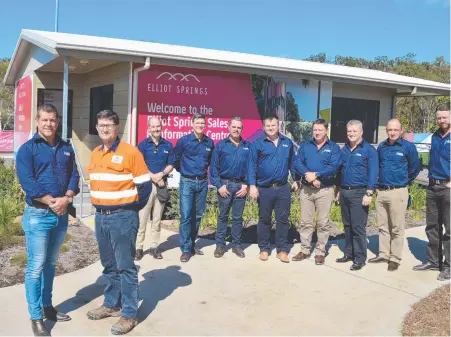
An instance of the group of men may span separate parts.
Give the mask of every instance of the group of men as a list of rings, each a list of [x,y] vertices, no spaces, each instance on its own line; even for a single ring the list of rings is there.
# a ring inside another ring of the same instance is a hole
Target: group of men
[[[363,139],[363,127],[360,121],[352,120],[347,123],[347,143],[341,148],[328,137],[328,122],[320,118],[313,123],[313,138],[301,144],[297,152],[292,141],[279,132],[279,122],[277,116],[267,116],[263,121],[265,135],[250,144],[241,137],[244,125],[240,117],[231,118],[229,125],[230,135],[216,144],[204,134],[205,116],[197,114],[192,117],[193,132],[179,139],[175,147],[161,136],[161,119],[154,117],[148,119],[148,137],[136,147],[119,140],[119,115],[109,110],[98,112],[96,129],[103,144],[93,150],[88,170],[91,188],[91,202],[96,209],[95,232],[106,283],[103,306],[88,312],[88,318],[95,320],[110,317],[121,317],[111,330],[113,334],[127,334],[137,325],[138,297],[138,274],[134,259],[141,260],[144,254],[144,240],[149,218],[151,235],[150,254],[157,259],[164,258],[159,248],[161,220],[165,205],[169,200],[167,178],[175,167],[180,173],[180,262],[188,262],[193,255],[204,255],[195,243],[204,210],[209,182],[217,188],[219,209],[214,256],[220,259],[226,252],[225,240],[230,214],[231,218],[232,252],[241,258],[245,257],[241,242],[243,212],[247,195],[257,200],[259,208],[258,233],[259,259],[267,261],[271,252],[272,212],[275,214],[276,229],[275,238],[277,257],[281,262],[289,263],[287,242],[292,190],[300,190],[301,212],[301,250],[291,260],[300,261],[310,258],[316,221],[317,241],[314,251],[315,264],[321,265],[325,263],[326,246],[331,230],[328,218],[334,201],[340,204],[345,233],[344,256],[335,261],[339,263],[352,262],[351,270],[358,270],[365,266],[367,258],[366,224],[370,205],[375,193],[380,243],[380,254],[367,262],[387,262],[389,271],[397,270],[402,257],[405,217],[409,199],[408,186],[419,174],[420,164],[415,146],[402,138],[402,125],[397,119],[390,120],[387,125],[388,138],[376,149]],[[67,321],[71,318],[53,307],[51,294],[58,253],[67,231],[68,221],[67,207],[78,192],[79,176],[72,147],[57,135],[58,114],[54,106],[45,104],[39,107],[36,118],[37,133],[18,150],[16,166],[19,180],[26,194],[27,206],[22,220],[27,243],[28,260],[25,281],[26,292],[33,333],[37,335],[51,335],[43,323],[43,317],[55,321]],[[429,170],[430,185],[427,192],[427,209],[428,261],[414,270],[441,270],[438,279],[449,279],[450,112],[442,107],[437,113],[438,130],[433,137]],[[442,261],[442,244],[445,248],[445,262]],[[289,173],[295,182],[290,186]],[[442,224],[446,231],[442,236]]]

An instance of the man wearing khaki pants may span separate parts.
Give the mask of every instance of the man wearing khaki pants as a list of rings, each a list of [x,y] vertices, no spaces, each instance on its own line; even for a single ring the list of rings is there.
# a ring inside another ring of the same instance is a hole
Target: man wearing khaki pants
[[[394,271],[398,269],[402,256],[404,237],[405,218],[409,195],[407,186],[415,179],[420,170],[420,163],[416,146],[400,137],[403,131],[400,121],[396,119],[392,119],[388,123],[386,127],[388,139],[379,144],[378,148],[379,164],[379,178],[376,203],[377,220],[379,228],[379,255],[367,261],[370,263],[388,262],[388,271]]]
[[[157,259],[162,259],[162,255],[158,248],[160,237],[160,226],[165,204],[165,201],[160,200],[161,189],[166,189],[166,183],[167,177],[173,169],[172,157],[173,145],[168,141],[161,137],[161,120],[157,117],[152,117],[148,119],[148,137],[139,144],[138,148],[143,155],[148,168],[150,172],[153,184],[152,191],[147,204],[139,213],[139,221],[140,221],[136,244],[136,260],[141,260],[143,256],[143,246],[148,222],[150,214],[152,213],[151,232],[150,255]]]
[[[341,151],[339,146],[327,137],[328,131],[328,122],[323,119],[317,119],[313,125],[313,138],[300,145],[296,159],[299,172],[302,176],[301,181],[302,186],[300,194],[301,212],[301,227],[300,231],[301,243],[301,249],[299,253],[293,257],[293,261],[302,261],[310,256],[312,236],[315,229],[314,223],[315,211],[317,214],[317,236],[318,238],[315,251],[315,262],[318,266],[324,264],[325,258],[325,249],[330,233],[331,227],[329,223],[329,216],[334,198],[334,178],[341,164]],[[293,189],[297,190],[299,186],[298,182],[293,183]]]

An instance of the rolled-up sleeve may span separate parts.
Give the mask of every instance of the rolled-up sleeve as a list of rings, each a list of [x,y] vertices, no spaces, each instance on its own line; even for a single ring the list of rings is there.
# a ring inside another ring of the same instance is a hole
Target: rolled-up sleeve
[[[26,194],[30,199],[35,199],[43,197],[46,195],[51,194],[39,184],[35,176],[34,172],[33,153],[28,144],[24,144],[19,150],[16,157],[16,170],[20,185]]]

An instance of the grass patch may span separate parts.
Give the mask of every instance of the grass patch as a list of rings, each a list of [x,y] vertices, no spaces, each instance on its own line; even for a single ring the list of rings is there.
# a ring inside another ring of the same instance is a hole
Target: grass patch
[[[19,253],[11,257],[11,261],[10,259],[11,264],[21,267],[25,267],[27,264],[27,256],[26,252],[22,252],[24,253]]]
[[[60,253],[65,253],[69,251],[69,249],[68,245],[64,244],[63,244],[60,249]]]
[[[412,306],[412,310],[405,316],[403,324],[402,333],[403,336],[451,336],[450,323],[450,285],[448,284],[437,289],[430,294]]]
[[[0,251],[8,247],[18,244],[22,242],[22,237],[19,236],[5,235],[0,234]]]
[[[64,238],[64,243],[68,243],[72,238],[72,235],[68,233],[67,232],[65,239]]]

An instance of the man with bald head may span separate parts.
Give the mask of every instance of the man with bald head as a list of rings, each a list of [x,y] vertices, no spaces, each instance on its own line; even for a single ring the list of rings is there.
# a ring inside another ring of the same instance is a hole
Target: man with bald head
[[[438,130],[432,135],[430,157],[428,169],[429,185],[426,196],[426,232],[428,239],[427,262],[414,267],[415,271],[434,270],[440,270],[437,280],[441,281],[450,280],[450,190],[451,186],[450,181],[450,114],[449,107],[445,106],[440,106],[437,110],[436,115],[436,119]],[[445,258],[443,263],[443,249]]]
[[[161,137],[161,119],[158,117],[152,117],[148,119],[148,129],[147,133],[148,137],[138,144],[138,148],[143,155],[151,176],[153,184],[152,191],[147,204],[139,213],[140,222],[139,227],[136,244],[136,260],[141,260],[143,256],[143,248],[146,230],[150,214],[152,214],[151,228],[151,233],[150,254],[157,259],[162,259],[162,255],[158,248],[160,238],[161,220],[166,200],[162,200],[159,190],[167,188],[167,177],[173,169],[172,155],[173,145],[168,141]]]
[[[420,163],[416,146],[401,137],[403,131],[401,123],[398,119],[391,119],[388,123],[386,129],[388,138],[379,144],[377,151],[379,159],[379,174],[376,204],[377,220],[379,228],[379,256],[369,259],[368,263],[388,263],[388,271],[394,271],[398,269],[402,256],[404,237],[405,218],[409,195],[407,186],[416,178],[420,170]]]

